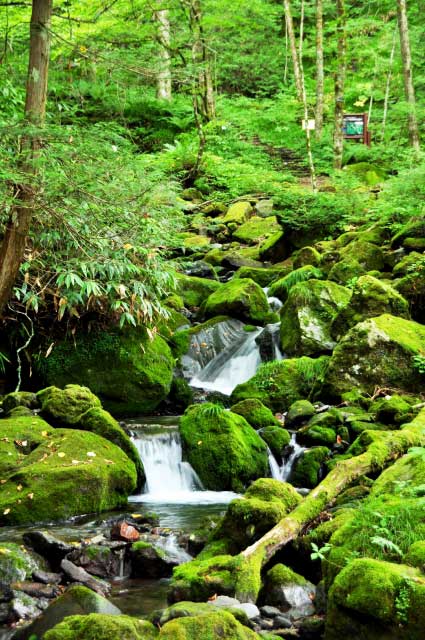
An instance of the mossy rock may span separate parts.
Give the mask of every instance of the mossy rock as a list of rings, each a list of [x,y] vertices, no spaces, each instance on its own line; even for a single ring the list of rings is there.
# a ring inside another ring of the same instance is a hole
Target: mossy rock
[[[288,431],[281,426],[271,425],[260,429],[259,433],[263,440],[265,441],[275,457],[281,460],[283,449],[289,444],[291,437]]]
[[[406,565],[399,565],[367,558],[352,560],[338,575],[329,593],[326,626],[326,640],[338,640],[345,637],[354,637],[366,640],[420,640],[423,636],[423,629],[425,622],[425,583],[421,574],[415,569]]]
[[[35,393],[31,392],[13,392],[8,394],[3,398],[2,405],[3,410],[5,414],[10,413],[13,409],[18,408],[37,409],[40,407],[39,402]]]
[[[199,476],[206,489],[217,490],[229,490],[240,491],[251,481],[268,474],[268,463],[266,445],[256,432],[243,417],[227,411],[216,405],[207,403],[203,405],[193,405],[187,409],[180,422],[180,430],[185,456]]]
[[[128,497],[136,488],[137,478],[134,464],[120,448],[94,433],[72,429],[43,429],[43,424],[35,423],[33,418],[9,418],[1,421],[0,428],[9,441],[0,441],[0,455],[3,460],[13,445],[17,450],[14,467],[3,470],[2,477],[6,482],[0,486],[0,525],[10,525],[66,519],[79,514],[95,513],[125,506]],[[22,436],[29,431],[34,431],[35,435],[29,440],[21,441]],[[22,426],[26,420],[27,430]]]
[[[392,248],[397,248],[401,246],[406,238],[423,238],[425,235],[425,221],[422,216],[421,218],[413,218],[402,227],[393,237],[391,243]]]
[[[411,315],[414,320],[423,324],[425,321],[425,273],[421,270],[413,272],[394,282],[394,288],[408,301]]]
[[[94,333],[89,335],[80,334],[76,339],[76,344],[71,339],[58,344],[47,359],[41,362],[40,371],[44,380],[48,383],[63,387],[70,383],[78,383],[86,386],[102,400],[103,407],[115,416],[123,415],[127,416],[149,414],[153,412],[169,393],[174,370],[174,359],[167,343],[158,334],[152,341],[143,328],[130,328],[124,331]]]
[[[409,548],[407,553],[404,557],[404,562],[409,565],[420,569],[423,574],[425,566],[425,540],[420,540],[413,543]]]
[[[203,235],[193,234],[187,234],[184,240],[183,245],[186,250],[189,250],[195,253],[199,251],[205,250],[207,251],[211,242],[211,238]]]
[[[324,464],[330,455],[330,449],[325,446],[319,446],[306,450],[298,460],[291,476],[291,481],[295,486],[309,488],[313,488],[317,486],[321,479],[321,473]]]
[[[313,247],[306,246],[297,251],[293,260],[293,265],[294,269],[298,269],[305,266],[312,266],[319,267],[321,262],[321,254]]]
[[[116,616],[97,614],[90,614],[86,616],[70,616],[49,631],[43,636],[44,640],[115,640],[119,638],[121,640],[153,640],[158,638],[158,631],[150,622],[123,615]]]
[[[275,216],[271,216],[266,218],[255,216],[249,219],[248,221],[243,224],[233,233],[233,237],[248,245],[254,245],[263,242],[276,233],[276,232],[281,231],[280,225],[279,225]]]
[[[41,406],[41,413],[55,425],[73,426],[78,423],[80,416],[91,408],[101,408],[101,403],[98,397],[91,392],[89,388],[75,384],[69,384],[63,389],[53,386],[43,389],[37,393],[37,398]]]
[[[367,162],[358,162],[344,166],[344,171],[355,176],[364,184],[368,186],[375,186],[384,181],[387,177],[387,173],[381,166]]]
[[[244,417],[247,422],[256,430],[272,425],[280,426],[280,424],[270,409],[263,404],[260,400],[253,398],[251,399],[244,400],[232,406],[230,411]]]
[[[407,498],[416,496],[421,497],[425,494],[425,448],[416,448],[412,452],[405,455],[398,460],[381,474],[374,484],[371,494],[372,497],[378,497],[383,494],[394,494],[398,496],[405,496]]]
[[[372,393],[377,386],[398,389],[410,392],[419,392],[423,387],[422,376],[412,367],[412,356],[425,352],[425,327],[417,323],[387,314],[356,324],[340,341],[333,352],[326,375],[326,382],[328,390],[335,398],[357,386],[362,393]]]
[[[39,568],[37,563],[27,550],[23,547],[13,542],[0,542],[0,583],[8,584],[32,579],[32,573]]]
[[[283,261],[290,255],[290,247],[283,229],[277,231],[261,244],[259,248],[259,259],[265,262],[269,262],[273,264]]]
[[[188,406],[192,404],[194,395],[193,390],[190,386],[185,378],[179,377],[174,377],[172,383],[171,388],[168,400],[170,404],[174,410],[185,410]]]
[[[242,267],[237,270],[233,278],[249,278],[258,284],[263,288],[269,286],[275,281],[284,277],[292,270],[292,266],[282,267],[277,266],[268,268],[264,267],[261,268],[257,267]]]
[[[340,311],[333,321],[332,326],[332,335],[337,339],[346,333],[354,325],[368,318],[374,317],[386,313],[409,319],[410,317],[408,302],[391,286],[369,275],[366,275],[359,278],[354,285],[352,295],[347,306]]]
[[[399,260],[393,269],[394,276],[400,277],[405,276],[413,272],[418,271],[417,267],[423,264],[424,260],[424,254],[416,252],[412,252]]]
[[[300,283],[313,279],[319,279],[323,278],[323,272],[316,267],[308,265],[295,270],[272,284],[269,290],[269,295],[271,296],[278,297],[282,302],[286,301],[292,287]]]
[[[55,627],[70,616],[86,617],[90,614],[100,614],[103,616],[112,616],[116,617],[120,616],[120,610],[106,599],[93,591],[83,586],[77,586],[75,585],[70,587],[61,595],[53,601],[41,615],[28,626],[16,631],[14,636],[14,640],[27,640],[32,637],[43,638],[47,638],[47,632],[53,634],[57,632]],[[61,632],[60,636],[56,635],[52,635],[51,638],[59,637],[63,640],[70,638],[79,638],[79,636],[66,635]],[[112,637],[108,637],[107,640],[112,640]],[[98,638],[97,634],[93,637]]]
[[[282,352],[290,356],[297,355],[304,355],[311,356],[331,352],[336,343],[331,335],[331,325],[336,316],[348,305],[351,295],[351,291],[331,281],[311,280],[305,282],[301,282],[293,286],[281,311],[281,320],[280,335]]]
[[[316,410],[313,404],[307,400],[300,400],[293,403],[289,408],[285,421],[285,426],[290,427],[297,427],[301,425],[306,422],[316,414]]]
[[[376,420],[381,423],[388,425],[399,425],[403,423],[409,422],[413,415],[411,398],[395,394],[389,397],[381,398],[372,403],[370,410],[375,416]]]
[[[229,505],[223,520],[212,539],[217,540],[223,539],[228,541],[228,549],[235,554],[254,542],[271,529],[287,514],[301,502],[300,496],[291,485],[272,479],[263,479],[256,480],[248,489],[243,498],[234,500]]]
[[[198,307],[208,298],[210,294],[219,289],[221,285],[218,281],[205,278],[200,278],[193,276],[188,276],[181,274],[177,274],[177,292],[182,299],[185,305],[189,308],[193,308]]]
[[[228,209],[226,214],[223,218],[222,222],[227,225],[232,223],[236,223],[237,225],[241,225],[247,221],[252,215],[253,209],[250,203],[245,201],[241,201],[233,204]]]
[[[113,443],[122,449],[134,464],[136,469],[138,480],[137,488],[141,489],[146,479],[143,466],[138,452],[135,446],[129,437],[116,420],[106,411],[98,407],[95,407],[87,411],[80,416],[75,426],[79,429],[89,431],[98,435]]]
[[[418,238],[410,237],[403,240],[403,248],[407,250],[407,251],[424,252],[425,250],[425,238]]]
[[[5,419],[0,419],[0,431],[1,435],[0,444],[1,451],[0,460],[0,477],[3,479],[15,471],[23,462],[28,454],[46,441],[46,437],[50,437],[54,431],[50,425],[38,416],[30,415],[32,416],[11,416]]]
[[[200,640],[214,640],[217,638],[222,638],[228,640],[260,640],[260,636],[250,629],[238,622],[232,614],[226,611],[220,611],[194,617],[186,617],[173,620],[166,624],[161,630],[159,636],[159,640]]]
[[[275,412],[286,411],[295,401],[312,397],[320,391],[322,382],[328,365],[329,357],[323,356],[315,359],[305,357],[272,362],[262,364],[257,371],[256,375],[247,382],[237,386],[231,395],[231,399],[234,403],[251,398],[256,398]]]
[[[383,252],[380,246],[360,239],[355,239],[344,247],[339,251],[341,260],[347,259],[350,260],[354,256],[361,267],[368,271],[374,270],[381,271],[384,267],[384,259]]]
[[[233,247],[226,249],[213,249],[207,253],[204,257],[205,262],[218,267],[235,270],[241,267],[250,267],[259,268],[263,266],[259,259],[259,250],[257,246],[252,247],[246,247],[242,248],[238,247]]]
[[[300,618],[310,615],[314,612],[314,606],[311,604],[315,594],[315,589],[314,585],[288,567],[280,563],[271,568],[265,576],[264,584],[259,596],[259,601],[279,608],[284,611],[289,610],[288,614],[292,616],[291,606],[287,600],[286,594],[291,595],[292,605],[296,608],[301,607],[305,610],[294,617]],[[296,605],[294,601],[298,601]],[[297,593],[297,596],[293,593]]]
[[[328,274],[328,279],[337,283],[344,285],[351,284],[367,272],[366,268],[361,266],[359,262],[354,258],[349,259],[341,260],[333,264]]]
[[[223,555],[201,560],[196,559],[178,566],[173,570],[173,574],[168,595],[169,602],[187,601],[204,602],[209,598],[216,594],[233,596],[235,589],[235,579],[234,575],[235,567],[235,559],[229,555]]]
[[[246,322],[256,324],[265,324],[270,319],[271,311],[265,294],[259,285],[249,279],[234,279],[222,285],[220,289],[210,295],[205,304],[205,313],[207,317],[212,317],[222,315],[228,315]]]

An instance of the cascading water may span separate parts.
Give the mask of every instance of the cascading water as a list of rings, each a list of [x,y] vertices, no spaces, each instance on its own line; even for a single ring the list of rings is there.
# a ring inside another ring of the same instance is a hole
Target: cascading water
[[[247,336],[244,341],[233,349],[229,349],[221,353],[215,358],[198,374],[190,380],[190,386],[212,391],[217,391],[225,395],[230,395],[236,386],[246,381],[255,375],[257,369],[261,362],[261,358],[256,339],[263,329],[258,329],[246,334]]]
[[[288,458],[287,458],[280,467],[271,451],[268,452],[270,471],[273,478],[282,481],[287,481],[291,474],[296,462],[305,450],[305,448],[298,444],[296,440],[296,433],[292,433],[291,440],[288,446],[291,448],[291,452]]]
[[[199,478],[189,463],[183,461],[180,435],[177,429],[166,428],[159,432],[146,429],[137,429],[132,432],[132,440],[138,451],[144,467],[146,478],[145,492],[138,495],[130,496],[129,501],[137,503],[144,502],[148,503],[185,504],[226,504],[238,495],[232,492],[223,492],[205,491]]]

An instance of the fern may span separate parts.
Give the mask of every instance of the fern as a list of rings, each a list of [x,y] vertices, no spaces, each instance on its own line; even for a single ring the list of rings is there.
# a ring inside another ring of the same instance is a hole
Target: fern
[[[206,403],[199,408],[199,413],[200,417],[206,419],[219,418],[225,410],[224,405],[210,403]]]
[[[370,539],[371,544],[379,547],[384,553],[393,554],[402,557],[403,553],[399,546],[395,543],[388,539],[380,536],[375,536]]]

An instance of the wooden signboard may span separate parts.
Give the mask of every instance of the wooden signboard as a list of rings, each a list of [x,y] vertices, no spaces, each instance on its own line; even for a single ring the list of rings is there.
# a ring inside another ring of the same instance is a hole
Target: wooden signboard
[[[343,130],[344,138],[350,140],[358,140],[369,146],[371,141],[371,135],[368,129],[368,116],[367,112],[362,114],[345,114],[343,117]]]

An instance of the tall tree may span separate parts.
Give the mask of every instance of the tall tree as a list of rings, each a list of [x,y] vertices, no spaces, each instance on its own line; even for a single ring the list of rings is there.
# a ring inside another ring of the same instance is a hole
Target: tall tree
[[[296,88],[297,98],[301,103],[303,97],[302,78],[297,47],[294,29],[292,16],[290,0],[284,0],[284,10],[288,39],[292,57],[294,78]]]
[[[324,101],[324,62],[323,39],[323,0],[316,0],[316,100],[315,125],[316,139],[320,140],[322,135],[323,123]]]
[[[405,95],[409,110],[408,115],[408,121],[409,137],[411,145],[415,150],[419,151],[420,146],[418,125],[416,111],[416,104],[412,73],[412,65],[410,43],[408,20],[407,15],[406,0],[397,0],[398,20],[403,70],[403,75],[405,91]]]
[[[206,41],[203,23],[201,0],[185,0],[184,4],[189,7],[189,23],[192,40],[192,54],[193,72],[196,77],[196,89],[198,105],[198,112],[205,123],[211,120],[215,117],[215,99],[212,66],[211,52]]]
[[[159,45],[159,68],[157,78],[157,98],[164,100],[171,100],[172,96],[171,56],[170,50],[171,44],[171,33],[169,13],[168,9],[162,9],[155,12],[154,15],[157,27],[157,38]]]
[[[22,184],[14,184],[14,195],[16,204],[8,220],[0,250],[0,313],[2,313],[9,298],[24,255],[27,237],[36,206],[36,192],[35,179],[37,172],[37,161],[41,144],[40,131],[45,119],[50,48],[50,26],[52,11],[52,0],[33,0],[30,27],[29,61],[27,77],[25,109],[25,120],[28,125],[32,125],[31,133],[24,136],[21,145],[21,155],[22,159],[20,168],[23,177]]]
[[[345,81],[346,71],[346,23],[345,0],[336,0],[337,14],[337,67],[335,77],[335,104],[334,127],[334,167],[340,170],[342,166],[343,148],[343,126]]]

